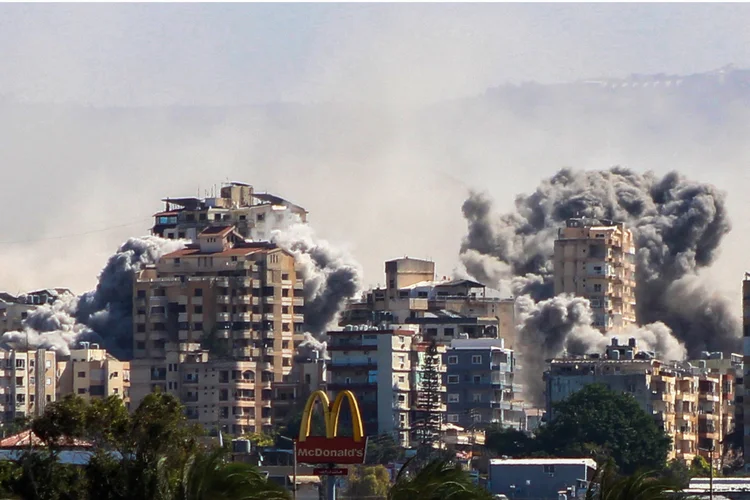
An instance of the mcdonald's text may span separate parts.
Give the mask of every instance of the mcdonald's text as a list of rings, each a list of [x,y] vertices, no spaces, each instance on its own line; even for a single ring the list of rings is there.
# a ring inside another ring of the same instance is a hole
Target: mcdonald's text
[[[356,441],[350,437],[335,437],[331,438],[314,436],[308,436],[305,441],[299,441],[297,444],[297,459],[298,463],[316,464],[360,464],[364,463],[365,459],[367,440]]]

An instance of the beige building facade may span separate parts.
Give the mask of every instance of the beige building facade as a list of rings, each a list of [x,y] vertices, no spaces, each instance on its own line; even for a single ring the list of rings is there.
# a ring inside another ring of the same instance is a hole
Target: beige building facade
[[[548,416],[553,418],[552,405],[566,398],[586,386],[595,383],[602,384],[615,391],[631,394],[645,412],[653,415],[659,425],[673,440],[669,455],[669,459],[676,458],[689,463],[697,454],[709,459],[711,447],[715,450],[713,456],[718,468],[723,449],[722,440],[732,430],[733,406],[730,402],[734,397],[732,384],[719,373],[712,372],[703,365],[693,366],[683,363],[667,363],[654,358],[652,353],[638,351],[634,338],[622,346],[615,337],[603,357],[592,356],[551,360],[549,369],[545,374],[547,408]]]
[[[204,198],[168,198],[163,200],[166,205],[165,210],[154,215],[153,234],[170,239],[187,239],[195,242],[202,231],[210,227],[233,226],[242,237],[258,241],[267,241],[270,237],[270,232],[286,219],[295,218],[304,223],[307,219],[307,211],[303,208],[275,195],[257,192],[248,184],[234,182],[223,185],[218,192]]]
[[[8,423],[13,422],[15,418],[41,416],[47,404],[55,401],[57,390],[57,369],[55,352],[41,349],[27,351],[9,350],[0,350],[0,403],[2,404],[3,422]]]
[[[603,331],[617,330],[636,324],[635,271],[635,247],[632,232],[621,223],[611,221],[576,218],[567,220],[565,227],[559,229],[554,250],[554,295],[571,294],[589,299],[594,317],[594,326]]]
[[[110,396],[117,396],[123,399],[125,405],[129,408],[130,398],[130,362],[116,359],[96,344],[81,341],[80,348],[71,349],[69,357],[58,361],[58,398],[71,394],[87,399],[104,399]]]
[[[141,271],[134,285],[134,358],[131,364],[131,400],[134,407],[150,392],[158,390],[174,394],[185,404],[188,418],[210,430],[219,430],[234,435],[271,430],[275,421],[272,406],[274,382],[289,382],[295,348],[303,341],[303,285],[297,275],[294,256],[268,242],[250,243],[231,226],[211,226],[197,236],[195,244],[161,258],[157,264]]]

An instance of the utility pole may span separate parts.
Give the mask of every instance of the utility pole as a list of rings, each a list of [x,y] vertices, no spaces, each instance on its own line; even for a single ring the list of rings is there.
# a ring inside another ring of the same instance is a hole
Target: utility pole
[[[709,490],[710,488],[709,495],[709,500],[713,500],[713,486],[714,464],[713,456],[714,450],[714,446],[713,441],[711,447],[709,451],[710,455],[710,467]]]
[[[279,435],[279,437],[284,440],[292,442],[293,450],[293,484],[292,486],[293,500],[297,500],[297,441],[288,437]]]

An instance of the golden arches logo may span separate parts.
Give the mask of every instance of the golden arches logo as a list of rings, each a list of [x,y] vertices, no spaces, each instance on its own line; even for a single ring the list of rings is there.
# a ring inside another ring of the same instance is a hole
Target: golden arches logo
[[[311,428],[312,414],[314,407],[316,401],[320,401],[324,414],[326,434],[326,438],[335,438],[337,437],[340,414],[344,399],[348,400],[352,418],[352,428],[353,440],[356,442],[361,442],[365,439],[363,423],[357,400],[354,394],[350,390],[345,390],[338,393],[333,403],[331,403],[326,393],[321,390],[316,390],[309,397],[303,412],[298,442],[304,442],[309,437]]]

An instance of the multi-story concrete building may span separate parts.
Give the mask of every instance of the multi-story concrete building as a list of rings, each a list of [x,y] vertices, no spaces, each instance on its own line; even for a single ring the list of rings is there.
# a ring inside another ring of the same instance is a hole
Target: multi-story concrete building
[[[558,237],[555,241],[554,260],[554,287],[555,295],[566,293],[589,298],[594,315],[594,326],[603,331],[622,328],[636,323],[635,274],[635,248],[632,232],[621,223],[604,220],[582,219],[568,219],[565,227],[559,229]]]
[[[508,346],[512,346],[515,338],[514,302],[512,298],[493,297],[483,284],[466,279],[450,280],[445,277],[441,280],[436,279],[434,262],[407,257],[385,262],[386,287],[373,289],[366,293],[361,301],[350,303],[343,316],[343,324],[361,324],[379,326],[383,324],[413,324],[419,326],[419,332],[426,338],[436,338],[440,343],[449,344],[451,340],[465,334],[472,338],[503,338]]]
[[[44,411],[46,404],[55,401],[57,389],[56,360],[55,352],[41,349],[27,351],[13,350],[0,350],[0,404],[3,414],[2,420],[6,423],[13,422],[15,418],[40,416]]]
[[[17,331],[21,330],[23,326],[23,322],[31,312],[43,305],[52,304],[56,301],[74,296],[70,290],[63,288],[56,288],[34,291],[15,296],[5,292],[0,292],[0,334],[10,331]]]
[[[115,395],[123,399],[124,403],[129,407],[130,399],[129,393],[130,385],[130,362],[118,360],[97,345],[86,342],[80,342],[80,348],[71,349],[68,359],[59,359],[57,363],[58,385],[58,397],[62,397],[68,394],[74,394],[85,399],[96,398],[102,399]]]
[[[328,332],[329,339],[328,350],[330,358],[327,363],[329,376],[328,389],[333,393],[347,389],[353,391],[358,399],[366,431],[370,435],[391,434],[402,446],[409,446],[412,432],[412,409],[416,407],[415,392],[413,385],[412,345],[416,331],[403,327],[383,329],[365,326],[347,326],[343,330]]]
[[[519,397],[522,387],[514,382],[514,369],[515,361],[513,351],[504,347],[503,339],[457,339],[452,341],[444,356],[446,371],[445,375],[447,395],[447,421],[464,427],[499,423],[509,427],[524,428],[524,405]]]
[[[733,398],[731,393],[724,394],[724,390],[731,390],[719,373],[713,373],[703,365],[693,366],[687,363],[663,362],[655,358],[652,352],[638,351],[635,339],[630,339],[627,345],[620,345],[617,338],[613,338],[603,357],[595,354],[582,358],[568,358],[551,360],[549,370],[545,373],[547,410],[549,417],[554,418],[552,405],[565,399],[585,386],[596,383],[604,385],[615,391],[631,394],[643,409],[654,417],[666,433],[672,437],[673,441],[669,456],[689,462],[698,453],[708,458],[713,447],[715,461],[721,456],[723,437],[732,430],[724,427],[731,424],[731,415],[725,414],[732,405],[722,403]]]
[[[210,226],[197,235],[195,243],[182,250],[166,255],[155,265],[141,271],[134,285],[134,358],[131,363],[131,400],[134,407],[152,390],[161,390],[178,396],[185,405],[188,417],[210,430],[220,429],[233,435],[271,430],[274,424],[273,401],[273,383],[289,381],[293,354],[302,339],[303,310],[302,281],[297,277],[294,256],[268,242],[250,243],[231,226]]]
[[[218,226],[223,227],[232,225],[241,236],[256,241],[267,241],[270,236],[270,231],[286,218],[295,217],[306,223],[307,212],[302,208],[275,195],[255,192],[252,186],[241,183],[230,183],[220,187],[219,196],[207,196],[203,198],[165,198],[166,210],[154,214],[155,223],[152,229],[153,234],[166,238],[195,240],[200,233],[209,227]]]

